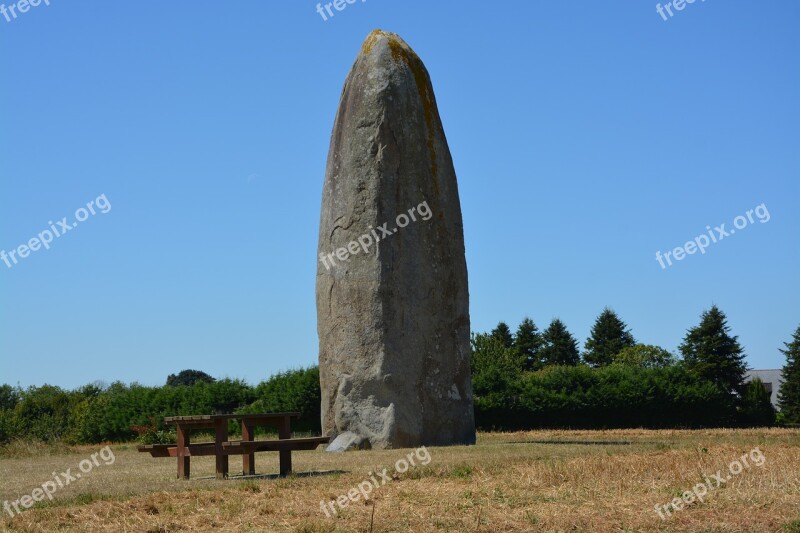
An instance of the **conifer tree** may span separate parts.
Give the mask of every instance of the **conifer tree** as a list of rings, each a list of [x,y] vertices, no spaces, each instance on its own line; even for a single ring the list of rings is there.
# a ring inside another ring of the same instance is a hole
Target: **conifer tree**
[[[541,369],[543,365],[539,353],[542,342],[541,336],[535,323],[526,316],[520,324],[516,333],[514,341],[514,347],[525,363],[525,370],[529,371]]]
[[[577,365],[580,361],[580,356],[577,342],[560,319],[554,319],[542,335],[543,344],[540,353],[541,360],[546,365]]]
[[[491,335],[495,338],[501,343],[503,347],[508,348],[513,348],[514,340],[511,331],[509,327],[505,322],[502,321],[498,323],[496,328],[491,331]]]
[[[779,405],[785,422],[791,424],[800,424],[800,325],[793,335],[792,343],[785,343],[786,349],[779,350],[786,356],[786,364],[783,368],[783,381],[779,393]]]
[[[606,307],[597,318],[585,345],[584,361],[591,366],[597,367],[611,364],[614,360],[615,356],[625,348],[633,346],[637,343],[625,324],[614,311]]]
[[[680,348],[686,366],[701,377],[715,383],[726,392],[741,395],[744,389],[744,378],[746,370],[745,357],[737,336],[731,336],[730,331],[725,314],[715,305],[710,310],[702,312],[700,325],[689,329]]]

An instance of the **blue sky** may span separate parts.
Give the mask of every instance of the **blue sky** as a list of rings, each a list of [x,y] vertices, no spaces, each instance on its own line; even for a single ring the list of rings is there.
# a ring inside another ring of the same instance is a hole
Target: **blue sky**
[[[723,309],[755,368],[779,368],[784,362],[778,351],[800,323],[800,184],[800,61],[800,3],[789,1],[709,0],[688,5],[665,22],[650,1],[484,3],[374,0],[353,3],[324,22],[312,1],[72,2],[49,0],[8,22],[0,16],[0,250],[13,250],[103,194],[111,206],[9,268],[0,262],[0,382],[74,387],[98,380],[161,384],[168,374],[190,367],[255,383],[280,370],[315,364],[318,351],[314,291],[319,210],[328,143],[342,85],[365,37],[374,28],[397,32],[417,51],[429,69],[458,176],[464,219],[473,331],[488,331],[501,319],[515,327],[526,314],[542,328],[559,316],[582,344],[602,307],[613,306],[640,341],[675,350],[686,331],[713,302]],[[663,270],[654,256],[681,245],[763,203],[771,216]]]

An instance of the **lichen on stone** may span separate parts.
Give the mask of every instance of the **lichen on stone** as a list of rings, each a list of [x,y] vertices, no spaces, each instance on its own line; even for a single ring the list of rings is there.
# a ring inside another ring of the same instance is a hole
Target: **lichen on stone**
[[[438,169],[434,140],[434,119],[435,105],[433,93],[428,74],[419,56],[403,41],[395,34],[376,29],[371,32],[362,46],[362,53],[369,54],[380,37],[385,38],[395,61],[401,61],[407,65],[414,77],[422,104],[427,133],[427,145],[431,161],[431,169],[433,176],[437,177]]]

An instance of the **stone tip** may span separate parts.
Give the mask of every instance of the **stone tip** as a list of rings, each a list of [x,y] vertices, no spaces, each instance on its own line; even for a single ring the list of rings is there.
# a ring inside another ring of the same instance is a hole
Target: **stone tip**
[[[392,56],[396,59],[413,57],[418,58],[416,54],[406,42],[397,34],[392,32],[388,32],[380,29],[375,29],[367,36],[362,46],[361,53],[367,56],[372,51],[376,44],[385,41],[388,46],[387,47],[391,52]]]

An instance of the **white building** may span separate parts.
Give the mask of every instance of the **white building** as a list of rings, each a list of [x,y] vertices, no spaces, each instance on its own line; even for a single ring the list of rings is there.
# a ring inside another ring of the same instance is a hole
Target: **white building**
[[[771,402],[776,409],[779,410],[778,401],[778,394],[780,387],[783,382],[781,369],[771,369],[767,370],[750,370],[745,373],[745,382],[749,382],[756,377],[760,378],[768,392],[771,394]]]

